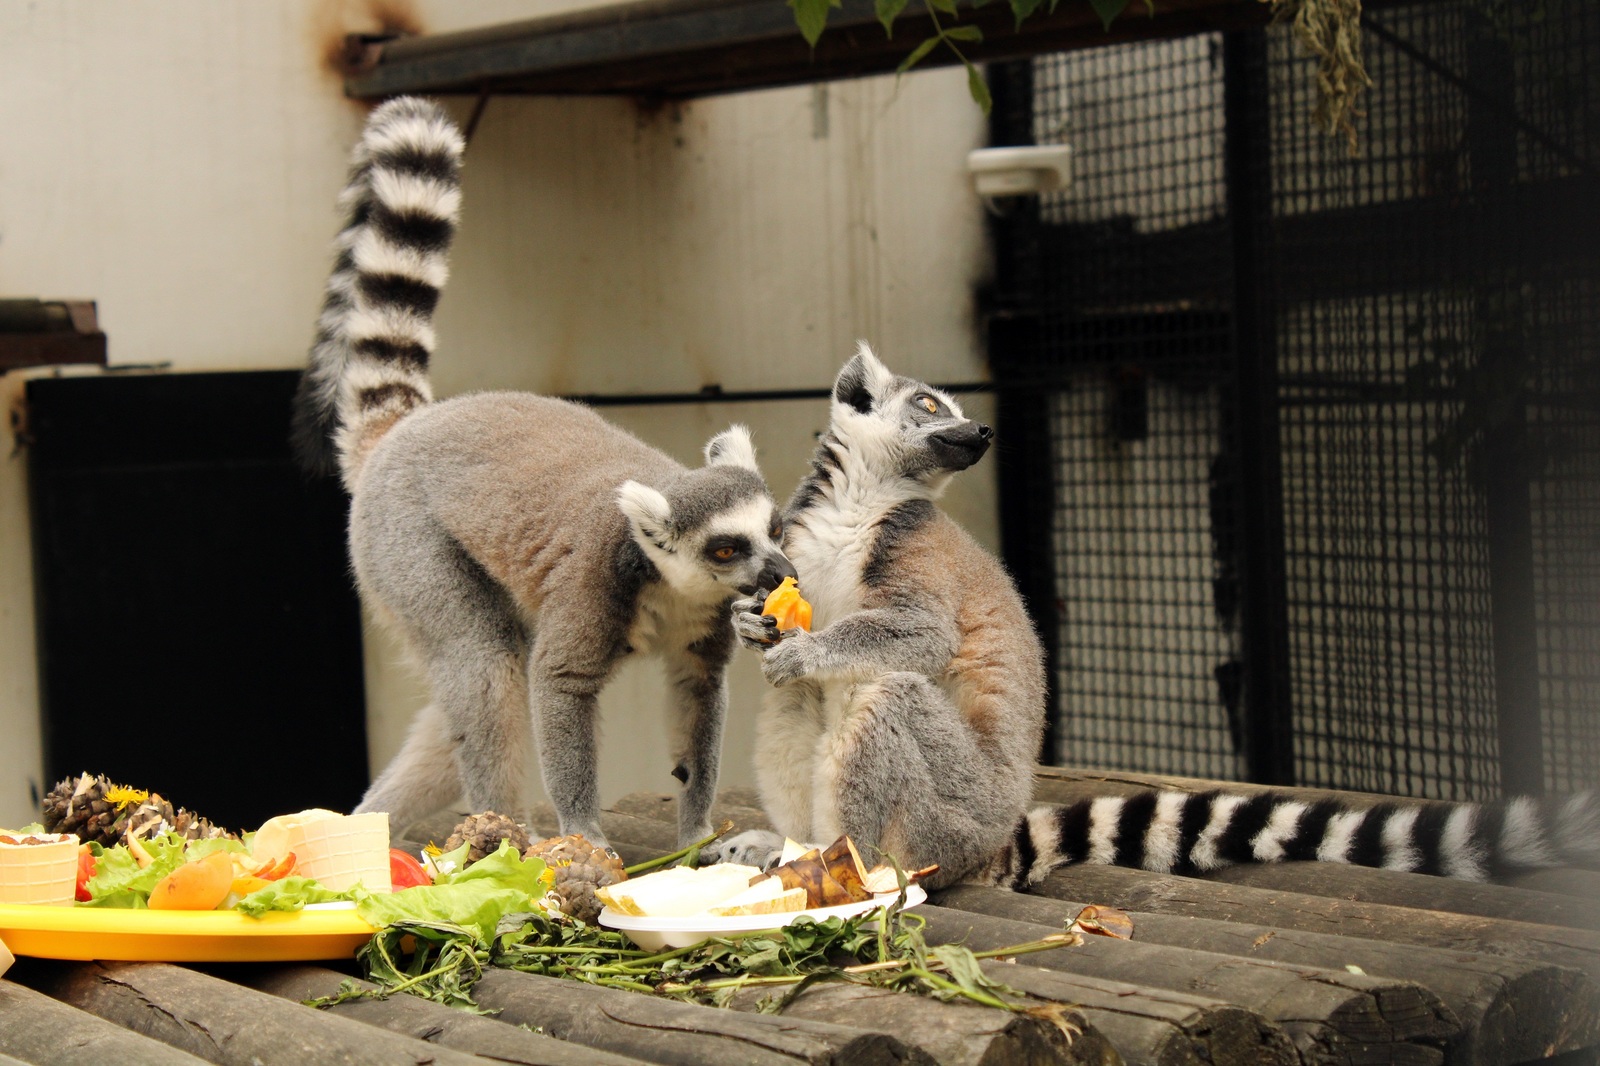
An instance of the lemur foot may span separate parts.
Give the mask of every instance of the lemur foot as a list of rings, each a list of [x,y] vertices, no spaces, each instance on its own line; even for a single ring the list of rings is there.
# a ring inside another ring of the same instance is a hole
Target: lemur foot
[[[756,597],[736,599],[732,602],[731,608],[736,635],[744,646],[762,651],[777,644],[781,638],[775,617],[761,614],[765,599],[765,592],[758,592]]]
[[[722,862],[753,866],[765,871],[776,865],[781,855],[784,839],[780,834],[767,830],[749,830],[712,844],[701,851],[701,863]]]

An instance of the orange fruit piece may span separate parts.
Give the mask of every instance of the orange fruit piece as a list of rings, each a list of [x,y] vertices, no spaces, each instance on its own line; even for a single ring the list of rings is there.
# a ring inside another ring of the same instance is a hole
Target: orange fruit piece
[[[763,605],[762,614],[772,616],[777,620],[777,626],[780,631],[787,631],[798,627],[806,631],[810,630],[812,615],[811,605],[801,597],[795,578],[785,577],[778,587],[769,594]]]
[[[233,880],[232,857],[226,851],[218,851],[198,860],[187,862],[159,881],[152,890],[148,903],[153,910],[212,910],[222,903],[229,893]]]

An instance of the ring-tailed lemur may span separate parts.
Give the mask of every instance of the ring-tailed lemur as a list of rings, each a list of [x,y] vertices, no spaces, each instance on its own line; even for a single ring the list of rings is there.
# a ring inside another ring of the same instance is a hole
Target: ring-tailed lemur
[[[419,714],[401,750],[366,793],[357,810],[386,812],[401,827],[462,795],[470,809],[519,813],[530,710],[545,784],[565,832],[601,841],[596,790],[596,700],[621,658],[651,651],[664,658],[674,696],[672,771],[682,784],[678,829],[685,842],[704,836],[717,778],[726,698],[725,667],[735,643],[728,603],[794,573],[780,546],[781,526],[745,427],[735,425],[707,443],[705,467],[690,470],[579,405],[525,393],[479,393],[433,403],[426,369],[433,347],[432,314],[446,275],[445,255],[458,217],[461,136],[440,110],[426,101],[401,98],[378,107],[366,125],[341,202],[350,213],[297,404],[297,442],[307,465],[327,470],[335,459],[351,496],[350,551],[363,601],[401,636],[429,682],[433,702]]]
[[[892,375],[864,344],[835,379],[829,428],[821,438],[812,466],[785,510],[785,546],[815,611],[816,628],[782,633],[746,599],[732,605],[742,642],[763,649],[763,672],[772,685],[757,727],[756,771],[763,805],[782,836],[825,843],[841,834],[894,855],[908,867],[940,866],[933,886],[966,880],[1021,888],[1074,861],[1129,865],[1162,872],[1202,871],[1233,863],[1310,858],[1482,879],[1498,868],[1600,860],[1600,805],[1592,792],[1549,804],[1517,799],[1503,805],[1389,806],[1363,811],[1269,795],[1158,791],[1027,811],[1047,698],[1041,645],[1005,569],[932,503],[952,475],[978,461],[990,445],[991,429],[965,418],[954,398],[923,383]],[[726,841],[715,857],[765,867],[776,857],[783,837],[755,830]]]

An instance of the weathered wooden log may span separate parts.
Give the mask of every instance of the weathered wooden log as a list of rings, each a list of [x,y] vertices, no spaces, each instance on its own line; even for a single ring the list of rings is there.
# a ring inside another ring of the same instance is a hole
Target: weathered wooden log
[[[1440,1063],[1446,1046],[1461,1034],[1461,1023],[1435,993],[1415,983],[1319,968],[1245,959],[1199,951],[1090,936],[1080,946],[1026,956],[1031,965],[1223,999],[1256,1012],[1282,1026],[1306,1063],[1392,1062],[1397,1063]],[[1040,938],[1054,928],[923,905],[915,912],[928,922],[925,933],[931,943],[960,942],[984,951]]]
[[[1117,867],[1083,864],[1060,869],[1029,890],[1030,894],[1065,900],[1087,900],[1133,912],[1154,912],[1250,923],[1390,942],[1531,959],[1578,968],[1600,982],[1600,933],[1546,925],[1354,901],[1324,896],[1262,889]]]
[[[402,993],[383,999],[355,999],[325,1009],[327,1013],[498,1062],[539,1066],[638,1066],[643,1060],[568,1043],[547,1035]],[[262,992],[296,1001],[337,995],[348,976],[335,971],[311,965],[291,965],[278,967],[241,969],[229,974],[241,983]],[[376,988],[370,982],[356,981],[361,988]]]
[[[1422,984],[1437,993],[1463,1024],[1463,1032],[1451,1046],[1452,1063],[1488,1065],[1520,1062],[1600,1043],[1600,986],[1580,971],[1541,962],[1406,945],[1265,926],[1146,912],[1131,912],[1137,941],[1330,969],[1355,966],[1368,975],[1400,978]],[[999,889],[958,886],[936,894],[940,906],[1054,927],[1081,911],[1086,904],[1045,899]]]
[[[882,1033],[921,1049],[942,1066],[1008,1066],[1012,1064],[1080,1064],[1098,1066],[1118,1066],[1124,1060],[1078,1011],[1065,1011],[1062,1022],[1076,1032],[1072,1034],[1043,1019],[971,1003],[944,1002],[916,994],[835,982],[811,985],[786,1005],[780,1017],[831,1022],[870,1032]],[[759,1011],[763,1001],[786,990],[752,988],[737,993],[728,1005],[738,1010]]]
[[[671,794],[658,792],[635,792],[624,796],[606,807],[608,811],[661,821],[675,825],[677,817],[677,798]],[[724,791],[710,809],[709,819],[714,826],[727,819],[733,821],[737,831],[752,829],[772,829],[771,823],[760,806],[750,806],[732,802],[728,793]]]
[[[1511,886],[1535,891],[1573,896],[1588,903],[1593,908],[1600,912],[1600,871],[1578,868],[1564,867],[1524,871],[1505,877],[1504,883]]]
[[[1490,918],[1525,921],[1589,930],[1600,930],[1600,908],[1593,902],[1555,893],[1461,881],[1443,877],[1316,862],[1289,862],[1228,867],[1204,875],[1204,880],[1414,908],[1474,915]]]
[[[498,1012],[500,1021],[533,1026],[558,1039],[676,1066],[702,1066],[709,1062],[737,1061],[755,1066],[866,1066],[933,1063],[926,1053],[885,1035],[817,1021],[741,1013],[507,970],[491,970],[478,982],[474,994],[482,1007]]]
[[[1002,960],[986,960],[981,966],[990,977],[1022,992],[1074,1006],[1108,1040],[1130,1066],[1198,1066],[1204,1064],[1250,1063],[1254,1066],[1296,1066],[1301,1060],[1286,1032],[1257,1013],[1221,1000],[1169,990],[1145,987]]]
[[[350,1066],[425,1066],[472,1066],[476,1057],[336,1017],[178,966],[146,963],[80,963],[30,967],[21,976],[33,987],[58,1000],[200,1058],[225,1066],[303,1066],[308,1063],[336,1062]]]
[[[172,1048],[156,1040],[60,1002],[10,979],[0,981],[0,1066],[17,1063],[39,1066],[79,1066],[84,1063],[111,1063],[126,1066],[200,1066],[205,1060]],[[12,974],[14,978],[32,965],[24,960]]]

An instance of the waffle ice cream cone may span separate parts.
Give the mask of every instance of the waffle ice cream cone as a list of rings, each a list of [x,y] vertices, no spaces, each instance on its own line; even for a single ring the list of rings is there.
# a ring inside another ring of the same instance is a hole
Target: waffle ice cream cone
[[[252,851],[256,861],[278,860],[292,852],[296,858],[293,874],[314,879],[331,890],[344,891],[359,883],[372,892],[391,892],[389,857],[390,842],[388,814],[380,812],[347,816],[326,810],[310,810],[269,819],[255,835]]]
[[[70,905],[74,902],[78,860],[79,839],[73,834],[13,834],[20,839],[44,838],[46,842],[9,844],[0,840],[0,903]]]

